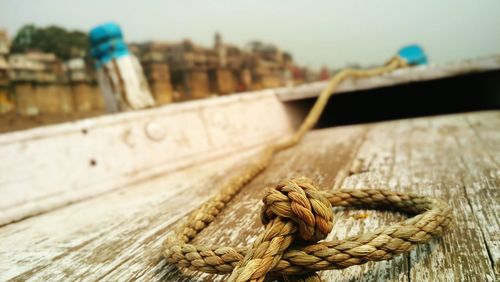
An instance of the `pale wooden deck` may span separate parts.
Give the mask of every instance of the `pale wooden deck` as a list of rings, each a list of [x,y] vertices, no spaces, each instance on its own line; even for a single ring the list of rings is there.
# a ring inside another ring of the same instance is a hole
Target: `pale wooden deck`
[[[198,242],[238,245],[249,244],[261,229],[258,216],[263,187],[293,176],[309,175],[327,189],[335,187],[383,187],[403,191],[412,191],[445,199],[454,209],[455,223],[442,239],[437,239],[391,261],[372,263],[343,270],[321,272],[327,281],[498,281],[500,270],[500,227],[498,215],[500,211],[500,111],[484,112],[412,119],[381,123],[333,128],[313,131],[297,147],[281,153],[274,159],[270,168],[252,182],[200,236]],[[77,280],[92,281],[125,281],[130,280],[159,281],[202,281],[223,280],[223,276],[214,277],[192,273],[185,277],[174,267],[165,264],[161,257],[161,241],[187,213],[212,194],[231,175],[237,174],[254,153],[255,149],[144,181],[61,208],[0,227],[0,280],[67,281]],[[339,238],[364,232],[402,219],[405,215],[376,211],[338,211],[335,215],[335,225],[329,238]]]

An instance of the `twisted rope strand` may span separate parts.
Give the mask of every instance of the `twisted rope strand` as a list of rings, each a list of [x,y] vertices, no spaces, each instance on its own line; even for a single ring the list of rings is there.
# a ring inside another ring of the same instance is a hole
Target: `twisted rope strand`
[[[194,211],[186,222],[171,236],[164,241],[164,256],[169,263],[183,267],[208,273],[231,274],[228,281],[263,281],[267,275],[282,275],[286,281],[321,281],[315,270],[339,269],[372,261],[387,260],[400,253],[408,251],[416,244],[427,242],[433,236],[441,234],[451,221],[451,213],[449,208],[443,201],[410,193],[401,193],[380,189],[345,189],[329,191],[320,191],[312,181],[304,177],[297,178],[287,181],[268,191],[263,199],[264,205],[261,211],[261,220],[266,227],[249,248],[236,248],[217,246],[192,245],[188,243],[213,220],[235,195],[267,167],[275,153],[286,149],[298,143],[303,137],[317,122],[329,98],[340,82],[350,77],[355,78],[377,76],[407,66],[406,62],[398,57],[394,57],[385,66],[366,70],[346,69],[336,74],[321,93],[307,116],[297,131],[289,139],[267,146],[242,173],[228,182],[218,194]],[[379,228],[373,232],[340,240],[314,243],[325,238],[330,232],[333,225],[333,215],[332,206],[382,208],[392,208],[418,215],[392,226]]]
[[[327,241],[286,250],[277,265],[271,271],[286,275],[302,274],[312,271],[344,268],[365,263],[369,261],[374,261],[391,259],[394,255],[408,251],[416,244],[428,242],[433,236],[440,235],[449,224],[451,220],[450,208],[443,201],[433,198],[407,193],[400,193],[388,190],[378,189],[342,189],[337,191],[321,192],[333,206],[348,207],[386,208],[391,206],[400,211],[420,214],[391,226],[379,228],[371,232],[362,235],[352,236],[342,240]],[[200,270],[210,273],[231,273],[235,267],[249,253],[246,248],[215,247],[198,246],[186,244],[181,247],[179,245],[171,247],[172,255],[166,258],[169,263],[178,264],[182,261],[184,267],[194,270]]]

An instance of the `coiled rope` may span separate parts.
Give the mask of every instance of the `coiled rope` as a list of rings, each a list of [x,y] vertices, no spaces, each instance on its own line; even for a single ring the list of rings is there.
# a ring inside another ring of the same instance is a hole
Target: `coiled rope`
[[[264,205],[261,212],[261,220],[266,227],[250,247],[238,248],[219,246],[194,245],[189,243],[197,234],[210,224],[232,198],[248,183],[267,167],[275,153],[286,149],[298,143],[302,138],[317,122],[329,98],[340,82],[348,78],[357,78],[377,76],[409,65],[402,57],[396,56],[383,66],[367,70],[345,69],[336,74],[320,94],[311,110],[297,131],[286,140],[270,145],[262,151],[254,161],[245,168],[244,172],[227,183],[217,195],[195,210],[174,235],[167,238],[164,243],[164,256],[169,263],[190,269],[209,273],[226,274],[231,273],[228,281],[262,281],[268,276],[281,276],[287,281],[321,281],[316,270],[339,269],[372,261],[387,260],[397,254],[409,251],[414,245],[427,242],[434,236],[441,234],[451,221],[451,209],[442,201],[434,198],[416,195],[411,193],[400,193],[382,189],[343,189],[328,191],[320,191],[312,181],[304,177],[288,180],[269,190],[263,198]],[[342,240],[317,242],[326,238],[333,225],[333,215],[332,206],[380,208],[392,208],[417,215],[392,226],[380,228],[372,232],[352,237]]]

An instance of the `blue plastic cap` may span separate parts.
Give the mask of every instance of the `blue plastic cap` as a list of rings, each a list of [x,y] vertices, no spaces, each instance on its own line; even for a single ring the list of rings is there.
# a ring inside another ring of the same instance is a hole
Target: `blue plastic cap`
[[[423,48],[418,45],[411,45],[404,47],[399,50],[398,55],[405,60],[406,60],[409,65],[416,65],[427,64],[428,62],[427,58],[423,49]]]
[[[96,67],[99,68],[103,65],[115,58],[119,58],[124,56],[129,55],[128,48],[126,44],[123,40],[123,35],[120,26],[114,23],[107,23],[98,26],[92,29],[89,34],[89,40],[91,44],[91,55],[96,61]]]
[[[89,36],[91,45],[96,45],[111,39],[123,39],[123,35],[120,27],[118,24],[110,22],[111,23],[107,23],[99,25],[90,30]]]

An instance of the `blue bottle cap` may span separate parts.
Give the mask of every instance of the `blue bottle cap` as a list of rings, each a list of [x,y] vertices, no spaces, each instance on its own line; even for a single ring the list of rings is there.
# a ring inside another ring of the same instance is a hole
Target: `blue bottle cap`
[[[120,27],[118,24],[110,22],[111,23],[106,23],[95,27],[90,31],[89,36],[91,45],[95,45],[101,43],[110,39],[123,39],[123,35]]]
[[[406,60],[409,65],[416,65],[427,64],[428,62],[427,58],[423,49],[423,48],[418,45],[414,44],[416,45],[409,45],[404,47],[399,50],[398,54],[402,59]]]
[[[126,44],[123,40],[123,35],[120,28],[117,24],[113,23],[105,23],[107,24],[100,25],[92,29],[89,34],[89,40],[91,44],[91,49],[90,53],[92,57],[96,60],[96,64],[97,68],[98,68],[115,58],[119,58],[123,56],[129,55],[128,48]]]

